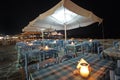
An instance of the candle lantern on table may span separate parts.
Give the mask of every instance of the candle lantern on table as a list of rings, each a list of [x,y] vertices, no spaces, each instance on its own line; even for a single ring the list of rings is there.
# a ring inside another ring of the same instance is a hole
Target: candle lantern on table
[[[83,78],[87,78],[90,74],[90,65],[82,58],[79,62],[77,66],[77,70],[78,68],[80,72],[80,74]]]
[[[49,47],[46,45],[44,49],[45,50],[49,50]]]

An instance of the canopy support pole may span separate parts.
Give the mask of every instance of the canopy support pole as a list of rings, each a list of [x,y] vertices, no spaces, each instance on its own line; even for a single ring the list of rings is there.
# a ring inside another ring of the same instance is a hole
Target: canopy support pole
[[[44,38],[44,34],[43,31],[41,31],[42,33],[42,42]]]
[[[67,31],[66,27],[67,29],[66,24],[64,24],[64,29],[65,27],[64,31],[65,35],[65,42],[67,39],[67,34],[66,29]]]
[[[44,39],[44,31],[45,29],[43,27],[41,30],[40,28],[42,35],[42,42]]]

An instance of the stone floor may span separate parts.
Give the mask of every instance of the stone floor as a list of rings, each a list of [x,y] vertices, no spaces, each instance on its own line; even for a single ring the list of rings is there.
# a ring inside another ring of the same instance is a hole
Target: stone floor
[[[2,46],[1,44],[0,49],[0,80],[22,80],[22,75],[20,71],[20,70],[17,69],[16,66],[17,55],[17,51],[15,49],[15,45],[10,45]]]

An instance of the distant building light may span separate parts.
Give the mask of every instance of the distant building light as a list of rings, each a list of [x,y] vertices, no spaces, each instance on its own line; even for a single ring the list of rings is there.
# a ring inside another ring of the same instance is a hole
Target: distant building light
[[[1,37],[0,35],[0,40],[3,39],[2,35]]]
[[[15,39],[19,38],[14,36],[11,38]]]

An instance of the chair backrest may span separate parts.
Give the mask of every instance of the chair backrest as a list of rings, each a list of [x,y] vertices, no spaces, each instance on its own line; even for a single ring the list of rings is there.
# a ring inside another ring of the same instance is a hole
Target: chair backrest
[[[37,70],[51,66],[57,63],[58,63],[57,56],[58,58],[58,56],[57,52],[58,54],[57,50],[49,50],[51,51],[46,52],[48,51],[35,51],[28,54],[27,55],[26,59],[27,57],[26,61],[27,59],[26,63],[27,62],[25,67],[28,67],[28,72],[35,72]],[[32,62],[33,61],[37,61],[35,62],[30,64],[30,62]],[[27,68],[26,69],[27,71]]]
[[[82,44],[77,44],[76,49],[76,51],[77,55],[83,53],[82,48]]]
[[[113,47],[118,48],[119,47],[118,42],[119,41],[113,41]]]
[[[97,53],[100,54],[102,54],[100,53],[104,50],[104,46],[99,46],[97,50]]]
[[[62,56],[59,60],[59,62],[63,62],[73,58],[74,56],[75,55],[66,54]]]
[[[120,60],[117,60],[117,67],[119,67],[120,69]]]
[[[29,65],[28,68],[28,72],[32,73],[36,71],[41,69],[46,68],[53,65],[57,63],[56,60],[57,62],[56,58],[50,58],[46,60],[44,60],[44,61],[33,64]]]
[[[86,41],[82,43],[83,54],[84,53],[89,53],[90,49],[89,42]]]
[[[97,48],[97,52],[99,59],[102,58],[103,58],[103,53],[102,55],[104,48],[104,46],[100,46]]]

